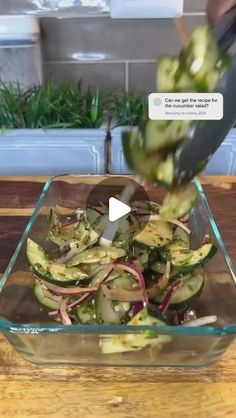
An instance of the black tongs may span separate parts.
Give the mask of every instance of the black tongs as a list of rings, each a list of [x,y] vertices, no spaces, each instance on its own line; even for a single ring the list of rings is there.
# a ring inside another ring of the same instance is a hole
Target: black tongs
[[[175,158],[175,179],[178,184],[183,184],[189,182],[195,175],[199,173],[209,160],[213,154],[221,144],[236,121],[236,59],[233,59],[229,69],[225,73],[220,80],[214,92],[222,93],[224,100],[224,115],[221,120],[199,121],[193,121],[190,125],[187,135],[177,151]],[[213,32],[221,52],[226,52],[236,39],[236,10],[234,9],[226,14],[221,20]]]

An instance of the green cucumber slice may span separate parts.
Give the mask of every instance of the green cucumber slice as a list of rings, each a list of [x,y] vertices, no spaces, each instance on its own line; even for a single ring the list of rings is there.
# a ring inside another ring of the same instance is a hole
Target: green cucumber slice
[[[183,63],[185,67],[194,78],[196,84],[201,83],[205,76],[205,75],[214,70],[219,56],[218,48],[216,43],[211,32],[207,26],[197,26],[194,30],[190,38],[189,44],[186,49],[183,53],[184,58]]]
[[[105,266],[97,265],[97,271],[93,276],[90,285],[93,286],[91,287],[100,285],[104,280],[104,276],[107,276],[112,267],[108,266]],[[106,279],[109,281],[114,279],[118,277],[121,274],[117,271],[115,270],[110,273],[108,278]],[[99,267],[99,271],[98,269]]]
[[[48,236],[51,241],[58,245],[62,245],[66,240],[66,239],[60,236],[61,223],[59,221],[58,217],[56,213],[53,209],[50,209],[49,222],[49,231]]]
[[[174,240],[164,247],[160,253],[161,257],[166,261],[168,260],[171,261],[178,257],[178,261],[179,263],[183,262],[187,262],[187,260],[191,258],[192,252],[192,250],[182,241],[178,240]]]
[[[140,133],[136,130],[134,130],[128,134],[130,135],[125,134],[123,137],[123,144],[124,155],[127,163],[131,169],[142,176],[147,179],[154,180],[156,179],[155,175],[157,167],[161,160],[161,157],[156,153],[152,153],[152,155],[147,156],[147,155],[141,143]]]
[[[140,201],[135,201],[131,203],[131,206],[133,210],[141,212],[145,212],[145,210],[148,211],[153,212],[153,214],[159,214],[160,206],[161,205],[156,202],[144,200],[138,200]]]
[[[163,274],[165,272],[166,268],[166,263],[165,263],[161,261],[157,260],[158,261],[154,261],[151,265],[151,270],[159,274]]]
[[[164,93],[171,92],[175,91],[176,80],[176,76],[179,66],[179,59],[175,57],[165,56],[164,56],[159,59],[158,63],[157,78],[157,91],[160,93]]]
[[[118,288],[123,289],[134,290],[135,288],[139,288],[139,285],[137,281],[132,274],[125,272],[121,273],[116,277],[112,280],[111,281],[109,277],[109,281],[107,283],[108,287],[112,289],[116,289]]]
[[[144,247],[140,246],[140,247],[137,246],[133,248],[135,255],[136,258],[138,263],[138,268],[142,271],[146,270],[148,266],[149,258],[149,251]]]
[[[120,248],[113,247],[111,246],[108,248],[97,246],[95,246],[89,249],[88,249],[77,255],[70,260],[67,265],[71,267],[76,266],[82,264],[88,264],[95,263],[104,264],[108,264],[118,259],[126,256],[126,252],[124,249]]]
[[[171,335],[161,335],[154,331],[142,330],[141,326],[162,326],[166,325],[164,322],[154,317],[149,314],[146,308],[144,308],[129,321],[128,325],[136,326],[141,328],[140,332],[133,334],[107,335],[101,336],[100,344],[102,353],[106,354],[119,353],[133,351],[138,351],[148,346],[154,346],[157,348],[161,348],[165,344],[171,341]]]
[[[204,285],[204,272],[196,272],[195,274],[189,277],[182,277],[183,282],[183,286],[176,291],[171,298],[169,307],[173,309],[177,309],[185,307],[190,304],[194,300],[199,297],[203,289]],[[164,291],[156,296],[155,301],[159,303],[162,301],[164,295]],[[165,291],[166,292],[168,291],[168,287]]]
[[[75,231],[74,235],[74,239],[80,243],[82,246],[82,244],[84,245],[88,240],[90,235],[89,226],[87,218],[86,212],[84,212],[81,217],[80,221],[76,230]]]
[[[176,240],[184,242],[187,248],[190,248],[190,235],[184,230],[180,227],[177,227],[175,231],[173,236],[174,240]]]
[[[100,237],[104,231],[107,225],[109,220],[109,215],[107,214],[103,214],[105,215],[97,215],[100,216],[96,220],[93,225],[90,229],[90,231],[92,230],[96,231],[97,236]]]
[[[90,224],[90,226],[94,224],[97,220],[101,219],[101,215],[95,209],[91,208],[87,208],[84,212],[82,216],[82,217],[86,218],[86,222],[89,227]]]
[[[124,302],[112,301],[106,298],[103,290],[103,286],[101,286],[97,293],[95,297],[95,303],[96,315],[98,323],[113,324],[120,324],[124,322],[123,319],[127,315],[130,308],[130,302]]]
[[[181,70],[178,75],[176,83],[176,91],[179,92],[196,92],[196,87],[192,78],[188,72],[181,69]]]
[[[156,178],[158,182],[168,187],[172,186],[174,178],[174,167],[173,156],[171,155],[169,155],[166,160],[160,163],[157,169],[156,174]]]
[[[135,215],[130,214],[130,215],[120,220],[118,230],[114,241],[113,242],[113,246],[120,248],[127,248],[132,241],[134,235],[137,230],[139,230],[139,222]]]
[[[148,153],[162,149],[171,148],[175,148],[179,142],[183,139],[187,132],[190,121],[186,120],[170,120],[172,121],[166,120],[149,120],[146,125],[144,139],[144,145],[145,149]]]
[[[140,233],[137,234],[134,239],[136,243],[138,243],[145,246],[158,248],[163,246],[170,242],[173,236],[173,230],[172,226],[168,223],[164,221],[160,220],[156,220],[158,221],[153,221],[145,222],[142,226],[144,227],[143,228]]]
[[[126,318],[131,306],[129,302],[112,301],[106,298],[104,292],[103,286],[101,286],[97,293],[95,297],[95,301],[96,313],[98,322],[114,324],[119,324],[123,323],[125,318]],[[113,279],[111,274],[111,276],[106,284],[106,286],[112,289],[124,289],[133,290],[136,288],[140,288],[135,278],[131,274],[127,273],[122,273]]]
[[[40,304],[48,309],[53,310],[58,310],[60,305],[60,303],[55,301],[49,297],[45,294],[44,295],[44,290],[39,282],[36,282],[34,286],[34,293],[36,298]]]
[[[48,236],[51,241],[58,245],[61,245],[68,241],[72,240],[74,236],[76,230],[78,226],[79,222],[74,222],[76,223],[66,226],[66,227],[62,225],[56,212],[52,209],[50,209],[49,222],[49,232]]]
[[[160,216],[165,220],[171,220],[180,218],[184,216],[189,212],[197,198],[197,192],[196,188],[192,182],[186,186],[182,186],[168,193],[165,198],[161,207],[160,212]]]
[[[168,244],[167,244],[163,250],[164,251],[170,253],[182,250],[185,250],[192,251],[187,243],[186,244],[183,240],[175,239]]]
[[[96,324],[95,302],[93,298],[89,300],[81,304],[81,305],[77,307],[76,311],[76,315],[80,323],[85,324]]]
[[[203,265],[207,261],[215,255],[216,251],[216,247],[212,244],[205,244],[196,250],[181,249],[174,251],[169,251],[169,256],[172,266],[177,270],[186,271],[191,270]]]
[[[88,279],[88,275],[79,269],[77,268],[70,268],[63,264],[57,264],[49,259],[44,249],[32,240],[28,238],[26,246],[26,258],[29,264],[32,269],[37,275],[45,280],[50,282],[55,283],[62,285],[70,284],[73,282],[82,281],[80,280]]]

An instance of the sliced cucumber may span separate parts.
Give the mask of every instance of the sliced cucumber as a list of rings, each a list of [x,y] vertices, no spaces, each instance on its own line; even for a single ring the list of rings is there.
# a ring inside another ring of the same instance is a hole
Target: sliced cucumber
[[[166,252],[170,253],[170,254],[177,251],[184,250],[192,251],[189,247],[189,245],[182,240],[174,239],[176,240],[173,240],[163,248],[163,251]]]
[[[138,351],[148,346],[154,346],[157,348],[161,348],[163,344],[165,344],[171,341],[171,336],[167,335],[161,335],[154,331],[142,330],[142,327],[139,332],[135,334],[131,334],[109,335],[101,336],[100,344],[102,353],[106,354],[119,353],[131,351]],[[167,324],[149,314],[146,308],[142,310],[129,321],[128,324],[129,325],[140,327],[145,326],[163,326]]]
[[[88,240],[90,235],[89,226],[86,213],[84,212],[81,217],[80,221],[76,230],[75,231],[74,235],[74,239],[78,241],[81,245],[86,243]]]
[[[175,231],[173,236],[174,240],[178,240],[183,242],[185,243],[187,248],[190,248],[190,235],[184,230],[180,227],[177,227]]]
[[[119,223],[119,227],[114,241],[113,242],[113,246],[120,248],[127,248],[132,241],[134,235],[137,230],[139,230],[139,222],[137,218],[134,215],[130,214],[130,215],[121,219]]]
[[[85,223],[81,228],[84,228],[84,234],[81,238],[79,242],[80,242],[79,249],[83,248],[82,249],[82,251],[78,251],[78,253],[82,253],[81,252],[97,243],[108,222],[108,215],[101,215],[103,216],[97,215],[99,216],[98,220],[97,218],[93,224],[92,223],[92,219],[89,219],[89,223],[91,220],[91,223],[87,227]]]
[[[111,301],[105,297],[104,288],[102,285],[96,295],[95,299],[96,313],[98,322],[116,324],[120,324],[126,322],[127,316],[131,306],[129,302]],[[105,285],[111,289],[124,289],[133,290],[136,288],[140,288],[136,280],[131,274],[122,272],[118,276],[111,280],[111,276]]]
[[[172,265],[174,263],[176,258],[178,259],[178,263],[185,263],[191,258],[192,254],[192,250],[188,247],[187,247],[185,243],[181,241],[172,241],[169,245],[165,246],[165,247],[161,253],[162,259],[171,261]]]
[[[48,236],[51,241],[58,245],[62,245],[66,240],[66,239],[60,236],[61,223],[59,221],[58,217],[56,213],[53,209],[50,209],[49,222],[49,232]]]
[[[218,47],[216,43],[211,32],[207,26],[200,26],[195,28],[190,38],[189,45],[183,53],[183,63],[187,69],[194,79],[196,84],[201,83],[207,73],[208,75],[213,69],[214,71],[219,55]]]
[[[113,247],[111,246],[108,248],[97,246],[95,246],[91,248],[82,252],[74,257],[69,261],[68,266],[72,267],[75,266],[82,264],[88,264],[95,263],[104,264],[108,264],[120,258],[125,257],[126,253],[125,249]]]
[[[149,251],[146,249],[148,248],[142,247],[137,246],[133,248],[133,249],[135,256],[136,259],[138,263],[138,268],[142,271],[144,271],[146,268],[147,270],[149,259]]]
[[[216,251],[216,247],[212,244],[205,244],[197,250],[181,249],[169,252],[169,256],[172,266],[177,270],[186,271],[191,270],[203,265],[206,261],[213,257]]]
[[[161,261],[157,260],[158,261],[154,261],[151,265],[151,270],[159,274],[163,274],[165,272],[166,268],[166,263],[165,263]]]
[[[144,141],[144,145],[145,149],[148,153],[150,152],[157,151],[161,149],[171,148],[175,148],[176,146],[187,133],[188,127],[190,122],[186,120],[171,120],[173,121],[165,120],[149,120],[146,125]]]
[[[141,212],[150,211],[154,213],[152,214],[159,214],[160,206],[161,205],[156,202],[145,200],[141,200],[139,201],[135,201],[131,203],[131,207],[135,210]]]
[[[156,178],[160,184],[161,183],[168,187],[172,186],[174,178],[174,167],[173,156],[170,154],[166,159],[166,160],[160,163],[157,169],[156,174]]]
[[[53,242],[59,245],[69,242],[73,240],[77,242],[78,248],[82,247],[86,244],[87,247],[96,243],[99,237],[95,230],[91,228],[92,222],[96,224],[103,221],[103,217],[100,217],[98,213],[92,210],[86,211],[82,214],[80,221],[76,222],[73,224],[67,226],[63,226],[60,221],[56,212],[51,209],[50,213],[49,226],[49,239]],[[89,222],[88,219],[88,213],[89,215]],[[97,220],[98,217],[100,218]]]
[[[34,293],[36,297],[36,298],[41,305],[51,310],[58,310],[61,303],[57,302],[48,296],[42,286],[39,282],[36,282],[34,286]]]
[[[201,92],[209,92],[214,91],[214,90],[217,85],[218,81],[220,77],[219,71],[215,70],[212,70],[212,71],[206,74],[202,80],[198,82],[198,91]]]
[[[147,208],[152,212],[155,214],[159,214],[160,208],[161,207],[159,203],[153,201],[149,201],[148,204]]]
[[[61,245],[70,240],[73,239],[74,234],[76,229],[78,226],[79,222],[76,222],[67,226],[63,226],[58,217],[57,213],[52,209],[50,209],[49,222],[49,232],[48,236],[51,241],[58,245]]]
[[[182,277],[183,282],[183,286],[176,291],[171,298],[170,303],[170,308],[175,309],[186,307],[198,297],[199,297],[203,289],[204,285],[204,272],[197,272],[189,277]],[[164,292],[156,296],[155,301],[159,303],[163,300]],[[166,292],[168,291],[168,287],[165,291]]]
[[[90,225],[90,226],[94,224],[97,220],[101,219],[101,216],[99,212],[91,207],[92,208],[87,208],[83,215],[86,217],[86,223]]]
[[[188,72],[181,69],[177,77],[176,86],[176,91],[179,92],[194,92],[196,91],[196,87],[192,78]]]
[[[137,243],[150,247],[162,247],[168,243],[172,238],[173,234],[173,230],[172,226],[168,223],[164,221],[160,220],[156,220],[158,221],[151,221],[147,222],[142,225],[143,228],[140,233],[137,234],[134,239]]]
[[[76,314],[78,319],[80,323],[85,324],[95,324],[96,322],[95,303],[94,299],[91,299],[85,302],[76,309]]]
[[[139,288],[139,285],[137,281],[132,274],[124,272],[121,272],[118,277],[114,278],[113,280],[109,280],[107,283],[108,287],[112,289],[118,289],[116,288],[123,289],[134,290],[135,288]]]
[[[164,200],[160,210],[160,216],[165,220],[171,220],[180,218],[184,216],[189,212],[197,198],[197,191],[195,186],[191,183],[186,186],[182,186],[168,193]]]
[[[108,214],[104,214],[103,216],[99,215],[98,219],[94,222],[93,226],[89,229],[95,230],[98,235],[98,237],[100,237],[104,231],[107,225],[109,220],[109,216]]]
[[[26,246],[26,257],[29,264],[32,269],[37,275],[45,280],[55,283],[60,283],[61,285],[88,279],[88,275],[79,269],[77,268],[70,268],[63,264],[57,264],[49,259],[43,248],[29,238],[28,238]]]
[[[97,293],[95,297],[95,303],[96,315],[98,323],[113,324],[120,324],[124,322],[123,318],[127,315],[130,308],[130,302],[124,302],[112,301],[106,298],[103,290],[103,286],[101,286]]]
[[[88,210],[91,214],[91,219],[88,220],[91,221],[91,224],[88,223],[87,217],[88,211],[84,212],[80,221],[77,227],[73,232],[73,239],[66,242],[68,249],[68,253],[63,255],[63,257],[66,257],[67,263],[71,259],[84,251],[88,248],[95,244],[96,244],[106,225],[108,221],[108,216],[106,215],[100,216],[96,211]],[[97,214],[99,217],[97,220]]]
[[[111,267],[99,265],[99,269],[93,276],[91,282],[91,286],[96,286],[101,284],[104,280],[104,276],[106,277],[111,269]],[[120,272],[119,272],[115,270],[110,273],[108,278],[107,279],[108,281],[112,280],[116,278],[120,275]]]
[[[162,158],[156,153],[152,153],[151,155],[147,156],[145,151],[141,143],[140,134],[138,131],[133,131],[126,135],[123,139],[123,143],[125,143],[124,148],[124,155],[127,163],[134,171],[142,176],[147,179],[155,180],[156,169]]]
[[[160,93],[166,93],[175,91],[176,85],[176,76],[179,66],[179,59],[175,57],[165,56],[160,58],[158,62],[157,81],[157,91]]]

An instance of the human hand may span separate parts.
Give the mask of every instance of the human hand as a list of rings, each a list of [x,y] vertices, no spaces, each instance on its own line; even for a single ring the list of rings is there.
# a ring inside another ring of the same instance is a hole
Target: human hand
[[[210,0],[208,1],[207,10],[208,20],[213,26],[217,24],[221,17],[231,9],[231,8],[236,7],[236,0]]]

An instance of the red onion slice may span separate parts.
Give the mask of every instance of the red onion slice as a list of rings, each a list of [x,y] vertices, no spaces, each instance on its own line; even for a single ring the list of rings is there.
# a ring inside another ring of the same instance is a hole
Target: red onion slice
[[[77,286],[69,287],[67,288],[52,284],[46,281],[42,280],[42,282],[45,286],[48,289],[52,291],[57,294],[65,296],[69,296],[78,295],[86,293],[91,293],[95,292],[98,288],[99,287],[81,287]]]
[[[169,305],[172,297],[175,293],[183,284],[181,280],[178,280],[173,284],[167,292],[162,301],[159,307],[160,312],[164,315],[164,314],[168,308]]]
[[[70,318],[67,312],[67,306],[68,298],[64,298],[61,303],[59,309],[61,320],[63,325],[71,325],[72,323]]]
[[[81,296],[80,298],[74,301],[70,304],[68,304],[67,309],[69,311],[80,305],[88,299],[98,288],[99,287],[90,288],[89,287],[90,291]],[[114,268],[113,266],[109,266],[109,269],[108,267],[104,269],[104,276],[101,280],[99,284],[99,286],[107,280],[112,272]],[[48,313],[49,316],[52,317],[57,317],[59,312],[56,310]],[[91,290],[92,289],[96,289],[95,291],[91,291]]]
[[[211,239],[210,238],[209,234],[205,234],[203,240],[201,242],[201,246],[209,243]]]

